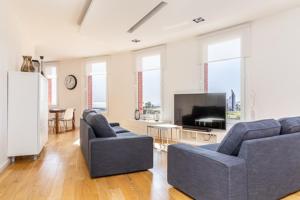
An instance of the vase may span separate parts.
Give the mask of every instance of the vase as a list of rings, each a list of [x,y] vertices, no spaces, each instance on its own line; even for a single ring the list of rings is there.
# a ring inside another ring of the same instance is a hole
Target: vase
[[[157,123],[160,119],[160,115],[159,112],[155,112],[154,117],[154,119]]]
[[[44,66],[44,62],[43,59],[44,61],[44,56],[40,56],[40,61],[41,59],[40,66],[41,74],[46,77],[44,73],[43,64]]]
[[[140,112],[137,108],[135,111],[135,120],[140,120]]]
[[[24,72],[34,72],[35,70],[33,66],[32,60],[32,56],[23,56],[23,63],[21,67],[21,71]]]

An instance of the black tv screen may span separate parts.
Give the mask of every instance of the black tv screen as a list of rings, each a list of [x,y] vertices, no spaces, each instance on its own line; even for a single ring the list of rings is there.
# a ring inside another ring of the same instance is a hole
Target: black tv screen
[[[175,94],[174,99],[174,123],[177,125],[183,126],[183,128],[190,129],[205,130],[209,131],[212,129],[226,129],[226,93],[204,93],[202,94]]]

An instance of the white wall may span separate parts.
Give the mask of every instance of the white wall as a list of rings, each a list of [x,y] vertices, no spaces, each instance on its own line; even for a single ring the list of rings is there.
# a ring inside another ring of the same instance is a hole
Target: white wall
[[[84,65],[85,63],[83,59],[77,59],[75,60],[70,60],[62,61],[57,63],[58,85],[57,84],[58,90],[58,107],[67,108],[74,108],[76,109],[75,114],[75,121],[77,128],[79,125],[79,119],[85,104],[85,76]],[[76,88],[72,90],[68,90],[65,86],[64,82],[67,75],[71,75],[71,74],[75,76],[77,79],[77,84]]]
[[[107,57],[107,61],[108,69],[107,74],[108,80],[108,111],[107,115],[111,121],[126,121],[128,119],[133,117],[135,107],[134,103],[135,89],[134,83],[135,79],[133,60],[133,56],[131,52],[126,52]],[[57,62],[58,88],[58,106],[64,108],[72,107],[76,109],[76,126],[78,127],[82,111],[86,108],[86,93],[85,89],[86,85],[86,72],[85,68],[86,64],[86,59],[76,59],[74,60],[69,60]],[[64,84],[65,76],[72,74],[76,76],[78,82],[77,87],[73,90],[67,90]]]
[[[171,120],[173,115],[173,93],[190,92],[199,92],[203,91],[202,75],[200,65],[199,43],[197,38],[190,38],[178,42],[170,43],[163,47],[165,59],[163,70],[163,92],[162,101],[164,109],[164,119]],[[134,112],[136,108],[136,89],[135,58],[134,56],[135,52],[126,52],[122,53],[116,54],[107,57],[108,67],[108,111],[107,115],[110,121],[118,121],[124,126],[138,130],[139,125],[134,120]],[[80,113],[85,107],[85,100],[75,95],[83,95],[85,99],[84,87],[77,87],[74,92],[67,91],[63,85],[64,77],[68,74],[79,72],[77,74],[78,76],[81,70],[83,82],[85,78],[84,72],[85,62],[84,58],[78,60],[64,61],[59,63],[58,71],[59,83],[59,106],[66,107],[75,106],[77,110],[81,109]],[[81,92],[77,90],[83,90]]]
[[[246,42],[250,52],[247,55],[245,66],[245,99],[246,119],[251,120],[265,118],[278,118],[284,116],[300,115],[300,97],[297,93],[300,87],[300,78],[299,80],[300,68],[299,52],[300,44],[300,8],[296,8],[255,21],[250,24],[250,39]],[[164,119],[172,120],[173,112],[173,94],[185,92],[203,92],[203,72],[201,65],[203,54],[201,50],[201,39],[195,37],[179,41],[170,43],[163,45],[164,50],[163,87],[163,97]],[[118,121],[129,127],[136,127],[136,123],[133,119],[136,106],[135,94],[136,90],[135,81],[135,62],[134,58],[135,52],[125,52],[108,56],[108,86],[109,90],[108,95],[108,105],[109,109],[108,116],[111,121]],[[60,104],[66,106],[75,105],[83,109],[84,105],[81,98],[76,95],[86,95],[78,91],[71,95],[68,91],[63,90],[59,92],[59,98]],[[59,76],[64,76],[74,71],[79,73],[84,64],[84,60],[75,60],[66,62],[59,67],[65,68]]]
[[[0,172],[7,163],[8,165],[7,152],[7,70],[14,70],[19,68],[22,59],[21,55],[25,48],[22,48],[23,41],[21,37],[20,31],[17,26],[17,22],[13,15],[12,16],[13,12],[11,12],[8,1],[4,0],[0,2]],[[32,48],[26,47],[27,50],[26,53],[33,53]]]
[[[134,60],[132,53],[128,52],[123,53],[110,56],[108,64],[109,69],[108,70],[108,102],[109,100],[108,109],[108,116],[111,121],[116,121],[123,122],[128,119],[133,118],[134,114],[135,107],[135,85]]]
[[[165,65],[163,69],[163,98],[164,120],[173,120],[174,94],[179,93],[196,93],[203,92],[203,75],[200,64],[202,56],[201,54],[199,42],[197,38],[191,38],[184,40],[167,44],[166,47],[166,60]]]
[[[300,56],[300,7],[288,11],[256,21],[252,23],[252,38],[251,43],[252,55],[251,62],[247,70],[248,74],[247,79],[248,99],[250,99],[248,110],[248,113],[252,113],[250,108],[254,103],[252,114],[252,118],[258,119],[265,118],[278,118],[286,116],[300,116]]]
[[[163,52],[165,59],[163,63],[162,82],[163,87],[162,90],[162,100],[164,111],[164,119],[170,120],[173,115],[173,94],[183,92],[199,92],[203,91],[201,80],[202,72],[201,74],[200,63],[199,46],[196,38],[188,38],[190,39],[172,43],[162,46]],[[124,53],[110,55],[108,83],[109,93],[109,111],[108,116],[111,121],[118,121],[130,127],[134,121],[134,112],[137,106],[136,103],[136,85],[135,62],[134,52],[128,52]]]

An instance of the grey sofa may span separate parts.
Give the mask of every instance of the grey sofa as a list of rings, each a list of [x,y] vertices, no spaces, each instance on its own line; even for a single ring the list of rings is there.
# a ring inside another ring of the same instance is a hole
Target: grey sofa
[[[100,132],[105,130],[94,129],[93,124],[89,124],[87,118],[89,118],[90,114],[83,113],[83,117],[80,121],[80,144],[82,152],[87,164],[90,175],[92,178],[139,171],[146,170],[153,167],[153,141],[152,137],[138,135],[122,128],[118,123],[105,124],[108,129],[112,129],[116,136],[108,137],[98,137],[95,131]],[[107,123],[106,119],[103,123]]]
[[[170,145],[168,151],[168,182],[176,188],[196,199],[211,200],[274,200],[279,199],[289,194],[300,190],[300,117],[282,119],[278,121],[274,120],[266,120],[254,122],[240,123],[236,124],[228,133],[221,144],[215,144],[196,147],[184,144]]]

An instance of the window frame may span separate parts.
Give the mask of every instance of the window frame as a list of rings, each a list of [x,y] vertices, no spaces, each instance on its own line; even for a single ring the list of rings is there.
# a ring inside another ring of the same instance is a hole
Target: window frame
[[[49,80],[55,79],[56,81],[56,104],[52,104],[52,98],[51,100],[51,104],[48,104],[49,107],[55,107],[59,105],[59,95],[58,97],[59,93],[58,89],[59,85],[58,70],[58,65],[55,63],[45,63],[44,67],[44,71],[46,79]],[[55,68],[56,73],[55,78],[52,76],[48,77],[47,72],[46,74],[47,68]],[[53,86],[52,84],[51,87]]]
[[[247,115],[246,110],[246,102],[245,98],[246,90],[246,78],[245,74],[246,70],[246,58],[248,57],[249,37],[249,28],[246,24],[245,26],[237,27],[233,28],[233,30],[226,30],[203,37],[204,38],[199,38],[202,49],[203,54],[201,72],[203,75],[203,92],[205,92],[205,74],[207,73],[206,68],[206,64],[208,68],[209,63],[225,61],[227,60],[240,59],[240,89],[241,115],[240,120],[227,119],[227,124],[233,124],[239,121],[245,120]],[[234,57],[222,59],[218,60],[208,61],[208,46],[211,45],[228,41],[240,38],[240,57]],[[227,105],[226,108],[227,110]]]
[[[106,108],[104,112],[101,113],[104,114],[108,114],[109,110],[109,59],[106,57],[102,58],[91,58],[87,59],[86,58],[84,71],[85,75],[85,108],[88,108],[88,78],[91,73],[89,72],[89,68],[92,68],[92,64],[99,63],[105,63],[106,71],[105,76],[106,80],[106,89],[105,93],[106,97]],[[101,75],[103,74],[98,74]],[[92,103],[93,105],[93,102]]]
[[[147,48],[147,49],[136,51],[134,55],[134,61],[135,65],[134,69],[135,79],[135,109],[138,109],[139,105],[139,100],[138,102],[139,95],[138,86],[139,88],[138,81],[138,75],[139,69],[141,66],[143,57],[153,56],[156,55],[160,55],[160,116],[159,120],[163,120],[165,116],[164,107],[164,80],[165,62],[165,46],[159,46],[157,47]]]

